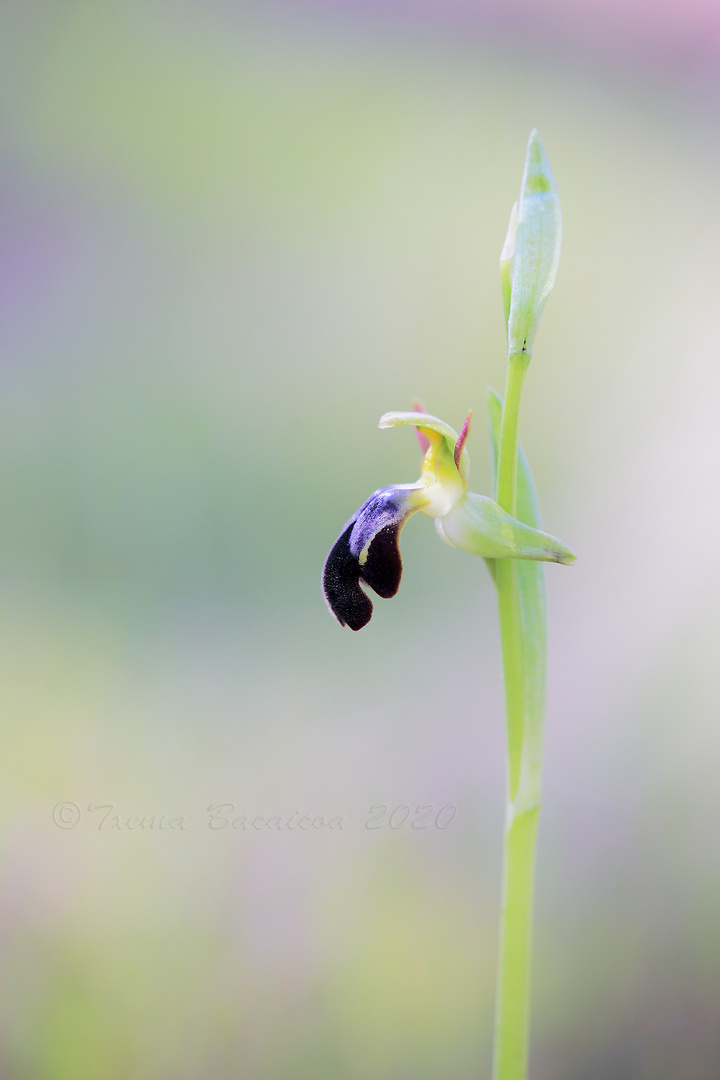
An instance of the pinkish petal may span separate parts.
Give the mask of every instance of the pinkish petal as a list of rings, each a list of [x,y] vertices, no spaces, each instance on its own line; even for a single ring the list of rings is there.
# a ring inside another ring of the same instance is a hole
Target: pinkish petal
[[[423,455],[427,452],[431,445],[429,440],[426,436],[422,434],[420,430],[416,428],[416,435]],[[413,411],[421,413],[426,413],[426,410],[422,402],[418,399],[413,399],[412,404]]]
[[[460,472],[460,462],[465,443],[469,433],[472,410],[470,410],[467,415],[464,424],[457,441],[454,451],[454,459],[456,467]]]

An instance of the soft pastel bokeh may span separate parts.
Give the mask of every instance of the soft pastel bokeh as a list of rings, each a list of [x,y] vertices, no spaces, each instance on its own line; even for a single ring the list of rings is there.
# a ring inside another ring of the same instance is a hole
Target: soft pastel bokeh
[[[417,478],[419,453],[411,432],[375,429],[381,412],[407,408],[413,395],[457,428],[473,406],[472,487],[488,492],[485,385],[504,386],[504,339],[497,263],[530,129],[538,126],[560,187],[566,232],[557,283],[542,320],[523,405],[522,438],[537,475],[546,527],[578,551],[576,567],[549,567],[550,663],[546,762],[537,890],[532,1080],[717,1080],[720,1057],[720,598],[719,113],[720,22],[716,4],[481,2],[315,3],[5,2],[0,10],[0,621],[2,972],[0,1075],[11,1080],[460,1080],[489,1076],[504,792],[503,712],[494,592],[482,561],[443,546],[420,516],[403,532],[404,584],[360,634],[340,630],[325,610],[318,583],[323,559],[342,524],[375,487]]]

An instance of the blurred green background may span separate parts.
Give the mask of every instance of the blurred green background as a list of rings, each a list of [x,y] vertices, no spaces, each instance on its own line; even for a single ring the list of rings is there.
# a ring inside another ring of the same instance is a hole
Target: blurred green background
[[[418,448],[408,432],[375,430],[381,412],[406,408],[414,394],[457,428],[473,406],[473,488],[489,491],[484,389],[504,383],[504,344],[497,262],[531,126],[539,127],[562,194],[565,236],[558,280],[540,329],[523,405],[522,435],[539,483],[546,527],[579,552],[575,568],[549,567],[550,657],[547,751],[537,899],[532,1076],[537,1080],[717,1080],[720,1051],[720,827],[718,659],[718,258],[718,17],[699,1],[672,5],[433,3],[7,3],[0,10],[0,530],[2,770],[2,989],[0,1075],[11,1080],[463,1080],[489,1075],[503,804],[503,717],[494,596],[482,561],[440,545],[429,522],[415,518],[403,535],[404,585],[360,635],[337,628],[318,589],[321,564],[341,525],[375,487],[417,478]],[[265,827],[221,827],[223,814],[265,821]],[[416,829],[416,807],[434,807]],[[290,827],[306,814],[321,826]]]

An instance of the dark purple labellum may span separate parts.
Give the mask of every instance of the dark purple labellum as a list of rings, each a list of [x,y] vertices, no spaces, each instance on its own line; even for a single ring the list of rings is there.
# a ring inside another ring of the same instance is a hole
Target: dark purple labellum
[[[398,543],[399,532],[404,522],[385,526],[379,531],[371,543],[366,561],[360,572],[361,577],[380,597],[385,599],[393,597],[399,589],[402,573],[402,562]]]
[[[326,560],[323,571],[323,589],[326,601],[331,611],[342,626],[348,625],[352,630],[359,630],[369,622],[373,608],[372,602],[359,586],[360,569],[357,559],[350,553],[349,542],[354,522],[351,522],[335,543]]]
[[[407,516],[407,511],[398,507],[388,489],[381,489],[372,496],[345,528],[328,555],[323,572],[323,590],[327,604],[338,621],[356,631],[360,629],[370,621],[373,609],[373,603],[360,586],[361,580],[383,598],[390,598],[398,592],[402,574],[402,564],[398,541],[399,532]],[[358,543],[359,538],[367,543],[367,535],[374,532],[364,564],[360,566],[359,555],[362,548]],[[369,527],[369,518],[376,528]]]

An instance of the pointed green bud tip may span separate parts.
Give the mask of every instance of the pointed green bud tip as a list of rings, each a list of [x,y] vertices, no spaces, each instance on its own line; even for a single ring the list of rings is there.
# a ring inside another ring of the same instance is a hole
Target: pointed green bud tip
[[[541,313],[555,280],[559,258],[562,232],[560,202],[556,184],[537,131],[533,130],[529,138],[518,206],[513,250],[513,216],[501,259],[501,276],[506,306],[509,356],[517,360],[529,361]],[[510,281],[509,292],[509,308],[506,297],[508,276]]]

